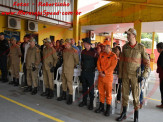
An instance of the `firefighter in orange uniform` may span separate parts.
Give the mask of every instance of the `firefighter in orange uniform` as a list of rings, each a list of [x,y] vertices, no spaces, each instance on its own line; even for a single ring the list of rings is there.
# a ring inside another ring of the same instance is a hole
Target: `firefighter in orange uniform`
[[[111,45],[109,41],[106,41],[102,44],[106,47],[105,48],[104,52],[101,53],[98,59],[97,63],[97,67],[99,72],[98,87],[100,100],[100,104],[99,108],[94,111],[97,113],[104,112],[105,117],[106,116],[110,116],[110,110],[112,98],[112,88],[113,76],[113,72],[117,64],[117,58],[116,53],[115,55],[112,51],[111,53],[111,49],[110,45]],[[107,104],[105,113],[104,111],[104,107],[105,97],[106,98],[106,102]]]

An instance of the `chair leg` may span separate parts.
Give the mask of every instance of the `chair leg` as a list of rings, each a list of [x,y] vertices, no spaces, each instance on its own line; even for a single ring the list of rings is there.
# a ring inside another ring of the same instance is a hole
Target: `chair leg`
[[[57,97],[60,97],[60,86],[57,82]]]
[[[44,81],[43,82],[43,92],[45,92],[45,88]]]
[[[76,89],[73,85],[73,103],[75,100],[75,91]]]

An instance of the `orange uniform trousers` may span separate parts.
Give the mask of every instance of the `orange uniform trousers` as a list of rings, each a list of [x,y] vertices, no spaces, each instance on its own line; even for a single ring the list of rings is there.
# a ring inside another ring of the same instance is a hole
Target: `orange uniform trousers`
[[[101,77],[99,75],[98,84],[99,95],[100,97],[100,102],[103,103],[105,102],[105,97],[106,99],[106,103],[111,105],[112,97],[112,88],[113,76],[109,76]]]

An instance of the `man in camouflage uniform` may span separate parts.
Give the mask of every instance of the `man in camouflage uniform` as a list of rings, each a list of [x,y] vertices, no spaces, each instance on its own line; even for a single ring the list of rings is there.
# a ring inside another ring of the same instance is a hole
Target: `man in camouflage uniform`
[[[12,44],[10,48],[9,58],[10,60],[10,65],[11,63],[10,67],[12,72],[11,73],[13,77],[13,81],[9,82],[9,84],[14,84],[14,86],[18,86],[19,84],[19,75],[20,67],[19,69],[20,65],[20,58],[22,54],[21,53],[20,47],[16,44],[16,39],[17,38],[13,37],[11,39],[11,44]]]
[[[127,38],[129,42],[123,46],[122,52],[119,64],[119,79],[122,79],[122,99],[123,111],[120,117],[115,120],[120,121],[124,121],[122,120],[126,119],[126,112],[129,98],[130,86],[131,84],[132,95],[133,93],[134,105],[134,111],[135,109],[134,116],[134,122],[137,122],[138,120],[139,99],[139,82],[137,82],[148,77],[148,73],[150,72],[150,66],[149,57],[146,52],[144,46],[136,41],[136,36],[137,34],[135,29],[131,28],[129,30],[125,32],[127,34]],[[144,66],[144,71],[142,75],[142,77],[140,77],[141,75],[141,61],[143,61],[145,68]]]
[[[35,45],[36,42],[34,38],[31,38],[30,41],[30,47],[28,49],[26,57],[26,61],[27,75],[27,81],[28,87],[23,91],[27,92],[31,92],[32,95],[35,95],[37,93],[38,79],[38,67],[40,63],[40,52],[39,50]],[[32,89],[32,85],[34,86],[33,91]]]
[[[57,99],[58,101],[65,100],[66,100],[66,96],[67,88],[68,86],[69,91],[69,95],[67,100],[67,104],[69,105],[72,104],[73,87],[73,80],[74,68],[79,62],[79,58],[77,50],[71,46],[71,40],[67,39],[65,41],[65,48],[63,52],[63,66],[61,80],[62,78],[62,87],[63,91],[62,96]]]
[[[53,75],[57,62],[58,59],[57,54],[55,50],[51,45],[51,40],[48,38],[44,40],[44,45],[46,46],[43,50],[43,67],[42,65],[43,69],[43,77],[46,90],[45,92],[40,95],[43,96],[47,96],[47,99],[52,99],[54,96],[53,89],[54,91],[54,83],[53,79],[54,73]]]

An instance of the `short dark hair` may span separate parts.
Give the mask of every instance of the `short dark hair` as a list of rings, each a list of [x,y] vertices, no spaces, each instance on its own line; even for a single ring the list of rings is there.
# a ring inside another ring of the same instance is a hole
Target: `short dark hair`
[[[120,46],[116,46],[116,47],[121,53],[121,47]]]
[[[161,42],[157,44],[157,48],[163,49],[163,42]]]
[[[27,34],[23,37],[26,38],[24,37],[28,38],[31,38],[31,35],[29,34]]]

